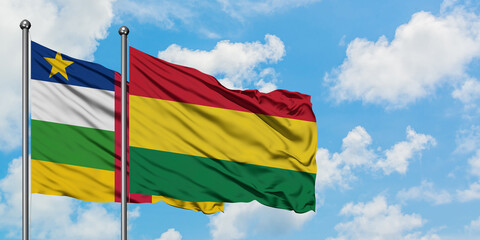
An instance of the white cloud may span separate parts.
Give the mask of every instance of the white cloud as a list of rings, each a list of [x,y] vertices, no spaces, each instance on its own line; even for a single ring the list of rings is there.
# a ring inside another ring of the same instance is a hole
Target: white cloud
[[[435,205],[439,205],[449,203],[452,201],[452,196],[445,190],[435,191],[433,183],[426,181],[422,181],[420,186],[413,187],[408,189],[409,190],[404,189],[397,193],[397,197],[400,201],[417,200],[422,200],[426,201],[431,202]]]
[[[260,1],[242,0],[237,0],[233,1],[229,0],[205,1],[187,0],[180,1],[169,0],[118,0],[114,6],[115,8],[116,22],[128,21],[128,18],[132,17],[141,23],[151,23],[166,29],[177,29],[182,26],[207,38],[216,39],[221,38],[220,34],[212,30],[212,24],[205,24],[215,15],[221,15],[223,11],[235,20],[233,24],[244,21],[246,17],[257,15],[273,14],[275,12],[286,10],[307,5],[311,3],[321,1],[319,0],[264,0]],[[213,18],[217,24],[225,24],[223,23],[218,23],[218,19]]]
[[[443,0],[442,4],[441,5],[440,10],[443,14],[444,13],[455,8],[456,5],[457,7],[457,4],[458,0]]]
[[[224,11],[229,14],[233,17],[237,19],[242,20],[246,17],[259,14],[263,15],[266,14],[271,14],[275,12],[289,9],[306,5],[316,2],[321,0],[259,0],[261,1],[255,0],[216,0],[221,4]]]
[[[182,235],[177,231],[174,228],[170,228],[160,236],[161,237],[155,240],[180,240],[182,239]]]
[[[480,127],[476,126],[472,126],[471,130],[464,130],[460,131],[460,138],[457,133],[457,147],[456,151],[461,152],[468,153],[476,150],[475,155],[474,155],[468,159],[468,169],[471,175],[476,177],[480,180],[480,150],[477,148],[480,147]],[[468,189],[462,190],[457,190],[457,197],[459,201],[464,202],[476,200],[480,200],[480,181],[478,181],[471,184]]]
[[[138,206],[137,205],[134,209],[130,210],[127,211],[127,215],[128,219],[135,219],[139,217],[140,217],[140,207]]]
[[[261,79],[256,83],[255,84],[256,88],[261,92],[267,93],[273,91],[277,89],[277,87],[274,83],[270,82],[266,82],[262,79]]]
[[[462,190],[457,190],[457,197],[459,201],[464,202],[476,200],[480,200],[480,181],[470,184],[470,185],[468,189]],[[475,155],[468,159],[469,166],[468,168],[471,174],[476,177],[480,180],[480,150],[477,150]]]
[[[377,155],[369,147],[372,141],[371,137],[362,126],[357,126],[348,133],[346,137],[342,141],[342,153],[335,153],[330,157],[329,151],[326,149],[318,149],[317,154],[317,170],[316,187],[318,191],[328,186],[332,186],[336,184],[347,189],[350,182],[356,178],[352,173],[353,168],[365,166],[371,166]]]
[[[472,156],[468,161],[468,162],[470,166],[470,170],[471,174],[477,176],[480,180],[480,150],[477,150],[476,155]]]
[[[346,45],[346,41],[345,43],[346,39],[346,35],[343,35],[339,41],[338,46],[342,46],[342,47]]]
[[[452,92],[452,96],[466,104],[470,104],[475,101],[479,99],[480,99],[480,82],[473,78],[471,78],[466,81],[465,81],[461,87],[456,89]]]
[[[205,1],[189,0],[178,1],[171,0],[118,0],[114,6],[115,10],[116,20],[118,22],[128,21],[128,18],[132,17],[141,23],[151,23],[166,29],[176,29],[180,26],[184,27],[201,35],[208,38],[215,39],[221,38],[219,34],[211,30],[212,24],[205,24],[209,20],[214,19],[214,23],[221,24],[215,16],[226,14],[233,18],[234,22],[242,22],[248,17],[258,15],[272,14],[277,12],[307,5],[321,0],[263,0],[259,1],[243,0],[237,0],[233,1],[229,0]]]
[[[141,207],[137,206],[135,208],[127,210],[127,220],[128,218],[127,225],[127,231],[130,231],[133,227],[133,220],[139,218],[141,214],[140,213],[140,208]]]
[[[349,203],[344,206],[340,212],[340,216],[353,217],[352,221],[343,222],[336,225],[335,229],[338,233],[337,238],[327,238],[330,240],[341,240],[345,239],[368,240],[374,239],[379,240],[386,239],[440,239],[436,234],[428,234],[423,236],[419,232],[410,232],[415,229],[423,226],[426,221],[418,214],[403,214],[399,205],[388,205],[384,196],[376,196],[371,202],[354,204],[355,203]]]
[[[206,37],[206,38],[213,39],[217,39],[221,38],[221,35],[218,33],[208,29],[205,27],[201,27],[201,26],[196,28],[200,34]]]
[[[27,0],[23,1],[11,0],[0,1],[0,30],[3,36],[0,48],[0,55],[4,56],[0,62],[0,71],[2,75],[0,82],[0,124],[0,150],[9,151],[19,146],[21,141],[20,125],[21,121],[21,33],[19,26],[20,21],[26,18],[32,22],[31,39],[74,57],[93,59],[93,54],[98,44],[98,40],[105,38],[113,16],[112,9],[112,0],[65,1],[43,0]]]
[[[181,1],[169,0],[117,0],[114,5],[115,13],[115,22],[120,23],[125,22],[129,22],[130,18],[134,18],[137,22],[152,24],[164,29],[177,30],[181,27],[186,28],[191,31],[195,32],[204,37],[212,39],[217,39],[221,37],[219,34],[210,29],[211,25],[204,24],[206,18],[207,19],[213,15],[217,15],[220,8],[218,3],[208,1],[186,0]],[[202,13],[208,13],[204,17]]]
[[[317,165],[316,186],[316,190],[319,191],[323,190],[325,187],[329,186],[331,187],[337,185],[344,188],[348,188],[350,186],[348,184],[355,179],[355,176],[352,174],[349,166],[344,164],[343,159],[336,157],[330,157],[329,150],[321,148],[317,150],[316,161]]]
[[[425,149],[430,146],[435,146],[436,142],[434,138],[428,135],[416,133],[409,125],[407,128],[407,141],[403,141],[396,144],[391,148],[387,150],[385,154],[387,158],[379,160],[376,164],[376,167],[383,169],[384,173],[388,175],[394,171],[396,171],[402,174],[405,174],[407,170],[409,164],[408,160],[412,158],[414,154],[419,152]]]
[[[474,220],[472,220],[470,224],[467,226],[465,226],[465,228],[467,231],[474,232],[480,232],[480,216],[478,219]]]
[[[435,144],[435,140],[432,136],[423,134],[417,134],[409,125],[406,130],[407,134],[407,140],[397,143],[383,153],[378,153],[370,146],[372,143],[372,138],[363,127],[358,126],[349,132],[342,142],[342,152],[330,154],[328,150],[322,148],[318,149],[316,158],[318,167],[316,185],[317,189],[322,189],[328,186],[338,185],[344,188],[349,188],[348,184],[356,178],[353,172],[356,169],[363,168],[373,170],[383,170],[384,174],[388,175],[395,171],[404,175],[408,169],[409,161],[416,154],[430,146]]]
[[[21,165],[22,167],[21,157],[15,159],[10,162],[8,169],[7,176],[0,180],[0,216],[3,216],[0,219],[0,227],[12,227],[17,228],[21,227],[21,212],[22,206],[21,181]]]
[[[437,88],[447,82],[454,83],[460,79],[465,79],[467,65],[475,58],[480,57],[480,17],[473,13],[468,12],[459,7],[443,13],[439,17],[427,12],[421,12],[415,13],[407,24],[399,26],[396,30],[394,38],[390,43],[385,36],[381,36],[376,42],[361,38],[357,38],[350,42],[346,51],[347,56],[342,65],[325,75],[324,80],[331,84],[331,96],[338,101],[353,100],[361,100],[366,103],[380,104],[390,108],[404,107],[409,104],[434,93]]]
[[[99,239],[119,239],[119,234],[120,222],[117,217],[106,209],[98,204],[93,203],[85,208],[79,207],[76,210],[77,217],[61,224],[54,226],[43,226],[43,231],[49,230],[50,232],[46,232],[46,236],[45,239]],[[39,220],[46,223],[48,219],[47,219],[42,216]],[[51,203],[51,201],[46,201],[45,204]],[[51,225],[51,222],[46,224]]]
[[[363,127],[358,126],[351,130],[347,135],[342,141],[342,151],[339,155],[340,159],[341,157],[345,163],[345,164],[353,167],[370,164],[374,160],[376,156],[372,149],[368,149],[368,146],[371,145],[372,141],[371,137]]]
[[[299,230],[303,225],[315,215],[315,213],[311,211],[303,214],[298,214],[292,211],[277,209],[265,206],[255,201],[248,203],[242,203],[228,204],[225,208],[225,212],[210,217],[210,230],[213,240],[227,240],[242,239],[247,237],[250,235],[258,235],[279,236],[290,233],[295,230]]]
[[[171,62],[195,68],[208,74],[214,75],[223,79],[218,80],[225,86],[231,88],[243,88],[254,80],[259,87],[269,91],[276,88],[274,83],[276,79],[275,71],[271,68],[261,69],[260,64],[269,64],[279,62],[285,54],[285,47],[282,41],[277,37],[273,35],[266,35],[264,44],[259,42],[233,43],[227,40],[221,41],[210,51],[198,50],[191,50],[175,44],[170,45],[166,50],[159,52],[158,57]]]
[[[277,75],[274,69],[270,67],[271,68],[266,68],[261,71],[259,75],[260,80],[259,81],[255,83],[255,87],[261,92],[269,92],[273,91],[277,89],[277,87],[275,84],[277,81]]]
[[[115,14],[124,18],[129,16],[133,17],[142,23],[148,22],[149,23],[155,23],[161,27],[169,29],[174,27],[175,21],[188,22],[194,17],[193,7],[194,1],[181,1],[183,2],[164,0],[155,1],[149,0],[138,1],[126,0],[118,0],[115,5]],[[117,21],[121,21],[120,17]]]
[[[33,24],[30,30],[32,40],[53,48],[59,51],[75,57],[93,60],[93,55],[98,45],[98,40],[104,39],[107,35],[107,31],[111,23],[113,16],[112,4],[115,0],[94,0],[78,1],[72,0],[64,1],[42,0],[30,0],[22,1],[9,0],[2,1],[0,9],[0,28],[13,36],[8,38],[9,43],[6,47],[14,47],[9,51],[15,50],[15,55],[19,55],[21,33],[18,26],[21,20],[26,18]]]
[[[441,238],[438,234],[432,233],[427,233],[424,235],[421,234],[423,233],[417,232],[416,233],[412,233],[407,235],[402,239],[407,240],[440,240],[444,238],[442,236]]]
[[[457,146],[455,150],[455,152],[460,153],[470,153],[475,151],[480,148],[480,126],[475,125],[471,125],[470,129],[464,129],[457,132],[456,138],[456,142]]]
[[[31,198],[31,236],[35,239],[71,239],[76,240],[87,239],[91,240],[118,239],[120,232],[120,222],[117,216],[98,203],[93,203],[82,205],[77,201],[72,198],[33,194]],[[9,165],[7,176],[0,180],[0,217],[0,229],[9,231],[8,236],[14,238],[20,236],[21,226],[21,202],[22,197],[21,192],[21,158],[16,158]]]
[[[475,182],[477,183],[472,183],[469,187],[469,189],[461,190],[457,190],[457,196],[460,202],[466,202],[476,200],[480,200],[480,182]]]

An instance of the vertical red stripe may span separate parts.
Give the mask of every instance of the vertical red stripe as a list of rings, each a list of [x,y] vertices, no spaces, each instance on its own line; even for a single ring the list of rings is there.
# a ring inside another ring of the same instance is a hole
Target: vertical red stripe
[[[115,124],[114,128],[115,132],[115,202],[121,202],[121,75],[117,72],[115,72],[115,90],[114,88],[115,95]]]
[[[121,202],[121,75],[117,72],[115,72],[115,202]],[[152,195],[145,195],[134,193],[128,193],[127,198],[127,202],[132,203],[152,203]],[[129,85],[127,81],[127,144],[125,145],[129,146],[129,126],[128,122],[129,110],[129,100],[128,93]],[[127,147],[127,192],[129,188],[129,151]]]

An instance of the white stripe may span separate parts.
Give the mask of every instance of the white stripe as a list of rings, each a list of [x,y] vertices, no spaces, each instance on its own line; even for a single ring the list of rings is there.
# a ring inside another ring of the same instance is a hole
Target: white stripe
[[[114,91],[102,90],[91,88],[70,85],[31,79],[31,101],[32,119],[72,125],[100,129],[114,131]]]

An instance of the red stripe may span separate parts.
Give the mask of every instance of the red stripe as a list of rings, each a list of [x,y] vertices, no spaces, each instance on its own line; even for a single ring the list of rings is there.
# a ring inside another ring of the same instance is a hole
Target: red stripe
[[[115,71],[115,90],[114,88],[115,96],[115,124],[114,129],[115,127],[115,202],[121,202],[121,118],[120,120],[121,114],[121,77],[119,73]]]
[[[121,202],[121,75],[115,71],[115,202]],[[127,202],[132,203],[152,203],[152,195],[145,195],[134,193],[128,193],[127,198]],[[129,158],[129,152],[127,148],[127,192],[129,188],[128,164]],[[129,146],[129,132],[128,117],[127,120],[127,146]],[[128,94],[127,97],[127,117],[129,112],[128,103]],[[127,82],[127,93],[129,89]]]
[[[255,90],[230,90],[224,87],[212,76],[203,73],[195,69],[170,63],[154,57],[140,51],[134,48],[130,47],[130,68],[131,90],[130,94],[140,96],[174,101],[221,108],[289,118],[315,122],[315,117],[313,113],[309,95],[283,90],[276,90],[269,93],[262,93]]]

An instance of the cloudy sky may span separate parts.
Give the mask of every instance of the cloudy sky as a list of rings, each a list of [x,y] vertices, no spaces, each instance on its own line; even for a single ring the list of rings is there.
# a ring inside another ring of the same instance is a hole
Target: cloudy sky
[[[255,202],[226,205],[225,212],[209,216],[160,204],[129,205],[129,239],[179,240],[200,239],[226,240],[247,239],[389,239],[427,240],[448,239],[480,239],[480,2],[472,0],[396,0],[390,1],[368,0],[214,0],[210,1],[134,0],[1,0],[0,5],[0,73],[0,229],[0,239],[19,239],[21,228],[21,104],[21,32],[18,26],[24,17],[32,21],[31,38],[46,46],[77,58],[94,61],[114,70],[120,71],[120,39],[117,31],[121,25],[130,27],[129,44],[137,49],[172,62],[197,68],[218,78],[226,87],[240,89],[257,89],[267,92],[279,88],[311,95],[318,128],[317,177],[316,183],[317,211],[301,214],[265,207]],[[118,204],[92,204],[65,197],[54,197],[34,194],[32,198],[32,235],[34,239],[120,239],[120,209]]]

